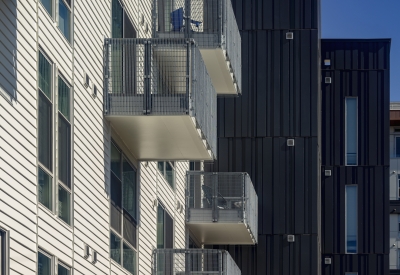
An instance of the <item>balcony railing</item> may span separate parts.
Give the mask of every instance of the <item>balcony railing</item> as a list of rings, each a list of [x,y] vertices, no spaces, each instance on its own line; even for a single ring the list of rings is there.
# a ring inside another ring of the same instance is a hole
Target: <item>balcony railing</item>
[[[201,243],[208,244],[256,244],[258,236],[257,230],[258,226],[258,198],[248,173],[236,173],[232,172],[220,173],[211,173],[196,171],[189,171],[187,174],[187,186],[186,217],[187,225],[193,234]]]
[[[192,118],[192,122],[210,155],[214,158],[216,154],[216,94],[202,58],[198,48],[191,40],[185,39],[106,39],[104,50],[104,113],[107,118],[112,119],[131,117],[162,117],[185,116]],[[137,128],[144,125],[136,121],[131,123],[138,123]],[[187,155],[187,159],[195,159]],[[146,159],[146,157],[139,157],[139,159]],[[120,131],[124,131],[125,125]],[[177,131],[170,128],[172,132]],[[164,132],[159,134],[168,134]]]
[[[155,249],[153,252],[153,275],[206,275],[216,274],[225,275],[239,275],[242,273],[227,251],[222,250],[200,249]]]
[[[201,50],[209,70],[211,67],[207,63],[210,58],[215,59],[216,54],[208,50],[217,49],[221,49],[224,56],[224,64],[220,64],[221,68],[227,65],[227,70],[231,75],[236,94],[240,93],[241,85],[241,38],[232,6],[231,0],[179,0],[173,1],[157,0],[153,0],[153,37],[158,38],[193,38]],[[219,90],[218,85],[215,85],[218,94],[228,93]]]

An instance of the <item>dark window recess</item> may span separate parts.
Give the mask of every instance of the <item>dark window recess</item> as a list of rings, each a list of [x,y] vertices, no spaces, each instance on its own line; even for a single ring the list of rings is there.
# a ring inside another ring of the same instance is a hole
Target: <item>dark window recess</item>
[[[136,31],[126,12],[124,9],[123,16],[124,25],[123,30],[123,34],[124,38],[136,38]]]
[[[0,230],[0,273],[1,275],[6,274],[6,269],[7,253],[6,248],[7,250],[7,241],[6,239],[7,235],[5,231]]]
[[[137,243],[136,228],[136,223],[134,219],[128,214],[130,213],[124,213],[123,228],[124,236],[123,236],[125,240],[129,242],[133,247],[137,248],[136,241]]]
[[[122,206],[122,184],[120,180],[112,173],[111,174],[111,227],[120,234],[123,232],[121,232]]]
[[[396,142],[395,146],[396,152],[396,156],[397,158],[400,157],[400,137],[396,137]]]
[[[69,188],[71,188],[71,126],[67,120],[59,113],[58,130],[59,128],[58,138],[58,142],[59,148],[58,152],[59,172],[59,180],[65,184]]]
[[[39,92],[39,104],[38,125],[39,129],[38,134],[38,144],[39,162],[44,166],[50,171],[52,171],[52,113],[51,115],[52,109],[52,104],[45,95],[41,92]]]
[[[157,219],[157,248],[173,248],[174,239],[173,230],[173,220],[171,216],[170,216],[160,202],[158,206]]]

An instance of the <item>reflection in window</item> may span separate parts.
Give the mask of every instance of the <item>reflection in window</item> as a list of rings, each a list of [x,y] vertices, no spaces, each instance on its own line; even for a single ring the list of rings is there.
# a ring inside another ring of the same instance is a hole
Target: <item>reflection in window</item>
[[[357,119],[358,121],[357,112],[357,98],[353,98],[349,97],[350,98],[346,98],[346,142],[345,146],[346,150],[346,165],[357,165],[357,150],[358,145],[357,140],[358,136],[358,132],[357,128],[358,126]]]
[[[51,269],[51,258],[48,256],[40,252],[38,252],[38,275],[50,275],[52,274]]]
[[[62,220],[68,224],[70,224],[71,219],[70,215],[71,209],[70,200],[71,202],[71,194],[64,188],[60,185],[59,186],[59,194],[58,211],[58,215]]]
[[[52,179],[44,170],[39,167],[38,172],[38,201],[49,209],[52,210]]]
[[[70,41],[70,37],[71,19],[71,12],[68,6],[63,0],[59,0],[59,9],[58,13],[59,17],[58,20],[59,27],[61,31],[68,41]]]
[[[346,185],[345,189],[346,203],[345,207],[346,209],[346,253],[357,253],[357,222],[358,216],[357,211],[358,213],[357,204],[357,185]]]

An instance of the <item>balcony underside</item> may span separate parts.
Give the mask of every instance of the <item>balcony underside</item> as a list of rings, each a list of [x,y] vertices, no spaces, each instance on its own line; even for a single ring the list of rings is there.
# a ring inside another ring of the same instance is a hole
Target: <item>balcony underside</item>
[[[214,87],[218,95],[238,95],[238,91],[235,82],[234,84],[233,73],[230,72],[229,63],[225,57],[225,51],[219,47],[214,49],[200,49],[200,50],[208,72],[211,78]]]
[[[136,158],[141,161],[168,160],[212,160],[213,158],[210,151],[206,148],[205,141],[201,138],[200,131],[196,128],[192,118],[188,115],[166,116],[121,116],[113,115],[105,117],[116,131]]]
[[[186,224],[190,231],[193,236],[200,242],[206,245],[210,244],[223,245],[254,245],[253,240],[245,224],[241,223],[225,223],[221,222],[211,223],[201,223],[191,222]]]

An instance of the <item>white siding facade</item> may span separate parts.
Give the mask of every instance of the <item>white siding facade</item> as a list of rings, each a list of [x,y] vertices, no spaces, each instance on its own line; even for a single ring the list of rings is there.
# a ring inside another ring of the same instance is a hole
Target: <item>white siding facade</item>
[[[161,201],[174,221],[174,248],[185,248],[185,212],[177,208],[178,203],[185,204],[185,177],[189,162],[175,162],[175,191],[171,188],[157,168],[157,162],[138,162],[129,151],[113,127],[103,117],[103,39],[111,36],[111,0],[98,1],[72,0],[71,28],[72,42],[67,41],[58,27],[57,16],[58,12],[57,3],[63,0],[53,0],[54,12],[50,15],[39,0],[0,0],[0,195],[0,228],[9,232],[10,274],[38,274],[37,254],[39,249],[54,257],[52,263],[61,262],[72,268],[72,274],[131,274],[110,258],[110,161],[111,139],[115,142],[138,171],[138,179],[137,274],[151,274],[152,252],[157,245],[157,208],[154,204],[155,199]],[[53,211],[38,203],[38,61],[39,51],[43,52],[53,65],[52,79],[53,105],[53,193]],[[59,219],[57,211],[57,130],[57,78],[59,74],[71,88],[72,183],[71,188],[72,215],[70,225]],[[137,37],[151,37],[151,0],[134,1],[120,0],[137,30]],[[92,256],[84,257],[85,244],[90,247],[90,253],[97,251],[97,262],[92,264]],[[86,72],[92,80],[92,87],[87,88],[82,84]],[[93,84],[98,88],[97,98],[92,95]],[[143,15],[144,23],[139,22]]]

